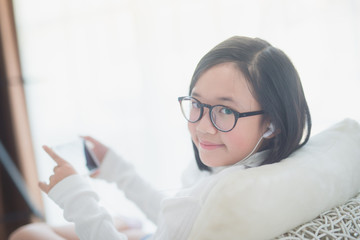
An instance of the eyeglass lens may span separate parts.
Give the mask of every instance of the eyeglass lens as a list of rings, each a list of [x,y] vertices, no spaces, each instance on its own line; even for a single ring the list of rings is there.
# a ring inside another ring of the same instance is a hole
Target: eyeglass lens
[[[211,120],[214,126],[218,129],[222,131],[228,131],[230,130],[235,126],[236,118],[234,113],[231,109],[224,106],[218,105],[220,106],[215,106],[211,108]],[[200,102],[193,98],[183,98],[181,104],[182,111],[184,116],[188,121],[193,123],[199,121],[202,116],[204,111],[204,107]]]

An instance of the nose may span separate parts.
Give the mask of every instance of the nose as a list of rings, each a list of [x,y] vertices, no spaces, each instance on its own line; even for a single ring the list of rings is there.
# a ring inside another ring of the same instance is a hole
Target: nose
[[[211,121],[209,113],[209,109],[205,108],[204,109],[203,115],[202,118],[197,122],[193,124],[196,124],[196,130],[201,133],[215,134],[217,131],[217,130]]]

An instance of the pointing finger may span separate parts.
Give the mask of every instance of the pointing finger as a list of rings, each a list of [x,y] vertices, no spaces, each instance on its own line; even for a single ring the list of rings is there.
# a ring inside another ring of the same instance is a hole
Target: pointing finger
[[[59,165],[64,164],[62,163],[66,163],[67,162],[58,155],[50,148],[48,146],[44,145],[43,148],[48,155]]]

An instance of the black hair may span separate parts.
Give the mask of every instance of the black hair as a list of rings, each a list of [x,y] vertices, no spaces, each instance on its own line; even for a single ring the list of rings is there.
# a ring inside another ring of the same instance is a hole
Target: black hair
[[[261,106],[265,113],[263,121],[271,122],[275,128],[275,136],[265,140],[259,150],[269,149],[269,153],[262,164],[269,164],[278,162],[287,157],[293,152],[304,145],[308,141],[311,131],[311,117],[299,76],[294,66],[289,58],[280,50],[272,46],[267,42],[262,39],[236,36],[228,39],[216,46],[203,57],[198,64],[194,72],[190,85],[189,95],[191,95],[193,88],[202,74],[212,67],[219,64],[231,62],[240,70],[251,87],[252,93],[255,98]],[[200,170],[212,171],[209,167],[202,163],[197,148],[193,142],[194,151],[197,164]]]

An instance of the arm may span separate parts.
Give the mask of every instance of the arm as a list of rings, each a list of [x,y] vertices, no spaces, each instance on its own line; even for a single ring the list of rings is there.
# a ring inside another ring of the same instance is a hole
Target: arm
[[[43,183],[44,182],[39,183],[39,187],[53,199],[60,207],[64,209],[64,218],[75,223],[75,229],[80,239],[95,240],[95,239],[124,240],[128,239],[125,235],[118,232],[112,222],[111,216],[106,211],[98,205],[98,196],[92,191],[90,187],[81,176],[80,177],[68,162],[61,158],[49,148],[45,146],[44,150],[56,161],[57,165],[54,169],[54,175],[51,176],[49,184]]]
[[[149,219],[155,223],[157,220],[160,209],[160,204],[164,197],[160,192],[155,189],[148,183],[141,178],[137,173],[132,165],[124,160],[113,152],[111,149],[106,154],[105,158],[101,165],[99,173],[97,176],[98,178],[103,179],[109,182],[115,182],[118,188],[122,190],[125,194],[127,198],[134,202],[146,215]]]
[[[75,230],[80,239],[95,240],[102,239],[115,240],[127,240],[128,238],[123,234],[117,231],[114,225],[111,217],[104,208],[100,207],[98,203],[99,199],[96,193],[91,188],[84,178],[77,174],[67,177],[54,186],[48,193],[49,197],[64,210],[64,218],[69,221],[75,223]]]
[[[92,150],[101,164],[99,169],[92,176],[111,182],[115,182],[118,188],[124,192],[127,198],[134,202],[146,215],[150,220],[156,223],[160,209],[160,203],[165,196],[156,190],[139,176],[132,165],[117,155],[109,148],[90,136],[83,136],[84,140],[91,142],[93,146]]]

